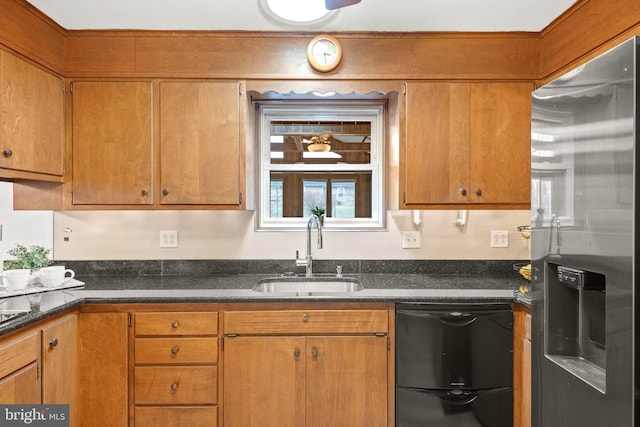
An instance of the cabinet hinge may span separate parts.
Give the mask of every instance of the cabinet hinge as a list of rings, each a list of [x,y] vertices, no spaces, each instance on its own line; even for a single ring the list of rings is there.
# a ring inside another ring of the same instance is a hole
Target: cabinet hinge
[[[132,325],[132,313],[128,313],[128,327],[131,327]]]
[[[387,337],[387,350],[390,351],[391,349],[391,344],[390,337]]]
[[[243,202],[243,195],[240,191],[239,196],[239,204],[242,204]]]
[[[407,91],[407,84],[405,81],[403,84],[403,95],[406,95]]]
[[[37,379],[40,379],[40,365],[37,361],[36,363],[36,371]]]
[[[220,351],[224,351],[224,338],[223,336],[220,340]]]
[[[406,204],[406,192],[403,192],[403,204]]]
[[[65,83],[63,80],[62,85],[62,92],[64,95],[65,91]]]
[[[73,93],[73,82],[71,82],[70,85],[70,93]]]
[[[239,93],[238,91],[239,95],[242,95],[243,87],[242,83],[239,83],[238,87],[239,91]]]

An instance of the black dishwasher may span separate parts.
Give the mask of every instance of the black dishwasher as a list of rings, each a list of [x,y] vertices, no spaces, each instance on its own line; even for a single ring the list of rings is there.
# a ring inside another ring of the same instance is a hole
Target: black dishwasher
[[[459,304],[404,303],[396,305],[396,427],[500,427],[513,426],[513,327],[512,306],[508,304]]]

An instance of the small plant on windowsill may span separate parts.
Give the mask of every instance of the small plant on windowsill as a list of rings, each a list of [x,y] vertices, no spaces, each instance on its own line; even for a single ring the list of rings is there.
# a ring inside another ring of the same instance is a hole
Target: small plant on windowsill
[[[321,208],[317,206],[311,210],[311,213],[320,217],[325,214],[325,209]]]
[[[325,209],[317,206],[311,210],[311,214],[316,215],[319,219],[321,224],[324,225],[324,219]]]
[[[39,269],[47,266],[51,264],[51,260],[49,258],[50,250],[38,245],[31,245],[28,247],[17,243],[14,248],[6,252],[16,259],[4,263],[4,269],[31,269],[31,276],[29,284],[35,284],[39,282]]]

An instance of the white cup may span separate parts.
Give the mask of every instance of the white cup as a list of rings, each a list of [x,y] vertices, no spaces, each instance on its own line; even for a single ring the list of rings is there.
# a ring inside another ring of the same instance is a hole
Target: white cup
[[[27,287],[31,273],[31,269],[13,269],[1,272],[2,281],[6,289],[10,291],[15,290],[19,290],[24,289]]]
[[[59,286],[65,281],[74,278],[75,274],[73,270],[69,269],[65,269],[65,266],[51,266],[47,267],[40,268],[40,280],[41,284],[45,287],[54,287]]]

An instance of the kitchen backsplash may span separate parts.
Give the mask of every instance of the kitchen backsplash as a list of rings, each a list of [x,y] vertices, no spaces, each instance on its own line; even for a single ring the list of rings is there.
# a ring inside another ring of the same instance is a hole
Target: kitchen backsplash
[[[283,274],[289,272],[304,273],[304,269],[297,268],[293,260],[156,260],[136,261],[132,260],[106,261],[60,261],[56,262],[74,270],[78,277],[98,275],[137,275],[141,276],[162,275],[190,275],[229,274]],[[344,275],[355,274],[414,274],[512,276],[519,279],[518,273],[513,269],[513,265],[519,262],[515,260],[351,260],[321,260],[314,262],[314,273],[336,273],[336,266],[341,265]]]
[[[159,260],[190,259],[217,260],[271,259],[294,260],[297,250],[302,258],[306,253],[306,231],[256,231],[254,211],[68,211],[54,213],[54,258],[64,260]],[[377,260],[400,259],[417,260],[438,259],[530,259],[529,241],[520,235],[516,227],[530,223],[529,211],[468,211],[467,225],[462,228],[456,226],[458,211],[422,211],[420,231],[421,245],[420,249],[402,249],[402,232],[415,230],[411,211],[390,210],[387,219],[387,231],[324,231],[323,249],[318,249],[312,244],[313,260],[332,259],[370,259]],[[508,230],[510,245],[506,248],[490,248],[491,230]],[[174,248],[160,248],[160,230],[174,230],[178,232],[178,246]]]

